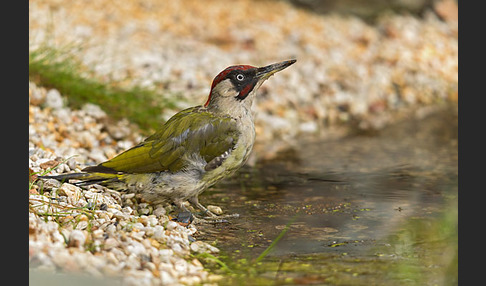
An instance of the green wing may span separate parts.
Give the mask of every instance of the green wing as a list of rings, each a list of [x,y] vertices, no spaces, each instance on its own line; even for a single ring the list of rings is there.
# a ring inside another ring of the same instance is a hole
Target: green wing
[[[199,106],[184,110],[175,115],[161,127],[162,128],[139,144],[127,150],[110,160],[95,166],[86,168],[82,171],[91,172],[101,172],[114,173],[118,172],[129,173],[145,173],[165,171],[176,172],[189,166],[190,162],[188,158],[190,154],[198,155],[208,162],[224,153],[236,144],[238,134],[235,121],[228,117],[218,117],[206,111],[206,109]]]

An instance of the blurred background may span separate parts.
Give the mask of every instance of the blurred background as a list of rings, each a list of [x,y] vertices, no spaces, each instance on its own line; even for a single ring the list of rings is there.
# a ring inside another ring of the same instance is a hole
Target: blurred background
[[[217,246],[229,253],[248,258],[264,250],[296,213],[302,214],[277,247],[268,269],[281,269],[280,280],[272,274],[269,280],[300,284],[325,283],[348,285],[457,285],[457,189],[458,22],[458,9],[456,0],[248,0],[228,1],[86,0],[82,1],[30,0],[29,8],[29,157],[36,156],[36,162],[29,165],[35,171],[47,151],[62,157],[77,155],[74,165],[99,163],[134,145],[181,109],[205,103],[213,77],[229,65],[242,64],[261,66],[289,59],[297,59],[297,63],[269,79],[261,88],[253,108],[256,114],[257,141],[249,163],[238,175],[201,196],[202,203],[212,202],[246,217],[223,229],[226,239]],[[221,237],[221,229],[202,228],[198,239],[216,241]],[[266,274],[261,264],[256,272]]]
[[[51,63],[64,60],[78,75],[95,79],[106,84],[124,88],[136,87],[154,90],[156,95],[148,99],[141,96],[137,100],[148,102],[139,106],[143,109],[155,104],[160,112],[148,118],[138,119],[139,114],[117,112],[116,101],[106,105],[107,99],[93,96],[89,100],[111,114],[128,118],[146,128],[153,128],[182,108],[204,103],[214,76],[228,66],[235,64],[263,65],[294,58],[299,61],[293,68],[274,77],[263,86],[256,106],[258,143],[271,140],[290,142],[298,135],[340,136],[351,130],[378,130],[394,121],[424,108],[448,102],[457,103],[458,91],[458,41],[457,2],[449,0],[392,0],[344,1],[322,0],[262,1],[240,0],[229,4],[225,1],[125,1],[121,4],[110,1],[79,1],[67,4],[63,1],[50,0],[29,2],[29,20],[30,76],[40,84],[56,87],[70,98],[68,102],[88,101],[89,95],[79,95],[75,89],[45,74],[47,67],[35,68],[49,54]]]

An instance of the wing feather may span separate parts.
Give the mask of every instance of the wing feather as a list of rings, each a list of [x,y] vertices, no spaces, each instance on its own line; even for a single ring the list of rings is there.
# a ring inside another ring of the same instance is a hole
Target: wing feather
[[[229,150],[233,148],[236,143],[238,134],[236,126],[236,122],[229,117],[220,117],[208,112],[204,107],[199,106],[181,111],[164,124],[159,131],[148,137],[144,141],[113,158],[97,166],[85,168],[88,172],[100,170],[114,170],[111,172],[134,173],[145,173],[165,171],[176,172],[188,167],[192,163],[185,154],[195,154],[204,159],[207,163]]]

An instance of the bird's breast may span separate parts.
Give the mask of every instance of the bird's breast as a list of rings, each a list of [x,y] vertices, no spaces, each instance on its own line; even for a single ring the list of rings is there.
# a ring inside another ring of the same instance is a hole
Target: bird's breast
[[[208,185],[212,185],[225,178],[235,173],[239,168],[245,164],[248,159],[252,149],[255,139],[255,130],[254,125],[252,119],[248,122],[238,122],[238,126],[239,134],[237,141],[234,147],[230,152],[221,165],[213,170],[206,172],[203,177],[203,180],[207,182]]]

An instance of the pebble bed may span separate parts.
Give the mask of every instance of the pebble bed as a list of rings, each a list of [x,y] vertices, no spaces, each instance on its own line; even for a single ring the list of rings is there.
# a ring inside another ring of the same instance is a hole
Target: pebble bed
[[[29,186],[29,266],[33,269],[55,273],[81,273],[96,277],[112,277],[120,279],[124,285],[179,285],[210,284],[222,278],[217,275],[210,275],[196,257],[198,253],[218,254],[219,250],[210,244],[191,238],[197,230],[194,225],[183,226],[169,219],[167,206],[154,206],[141,202],[132,194],[122,194],[96,185],[88,188],[82,188],[55,180],[40,180],[35,177],[50,170],[50,175],[68,172],[79,172],[84,166],[105,160],[115,154],[135,144],[139,136],[125,120],[109,128],[104,122],[106,115],[98,106],[87,104],[80,110],[72,110],[65,106],[65,98],[55,89],[47,90],[30,83],[29,94],[29,170],[31,182]]]
[[[333,136],[337,126],[351,126],[364,130],[381,128],[397,119],[397,113],[443,102],[458,102],[458,23],[455,17],[442,19],[430,10],[422,19],[409,15],[385,15],[371,26],[358,18],[335,15],[321,16],[295,7],[284,1],[224,1],[213,1],[209,7],[206,1],[124,1],[122,6],[106,0],[68,3],[55,0],[29,1],[29,45],[31,50],[46,45],[59,48],[76,47],[78,58],[100,78],[161,89],[165,93],[180,98],[177,109],[160,115],[163,122],[183,108],[204,103],[214,76],[228,66],[235,64],[264,65],[288,59],[297,59],[297,63],[268,80],[262,87],[255,105],[257,137],[256,151],[263,145],[259,157],[275,153],[281,144],[294,144],[301,135]],[[169,220],[168,206],[146,205],[131,194],[123,194],[95,186],[85,189],[52,180],[40,182],[35,176],[54,168],[49,174],[72,172],[108,159],[143,139],[136,127],[125,120],[113,123],[99,105],[87,104],[77,111],[67,107],[68,98],[53,89],[48,89],[29,82],[29,192],[29,267],[54,273],[82,273],[97,277],[117,277],[126,285],[174,285],[217,284],[222,277],[208,273],[196,257],[198,253],[217,254],[219,250],[210,244],[191,238],[198,231],[195,225],[183,226]],[[447,14],[457,8],[452,0],[442,0],[449,3]]]

